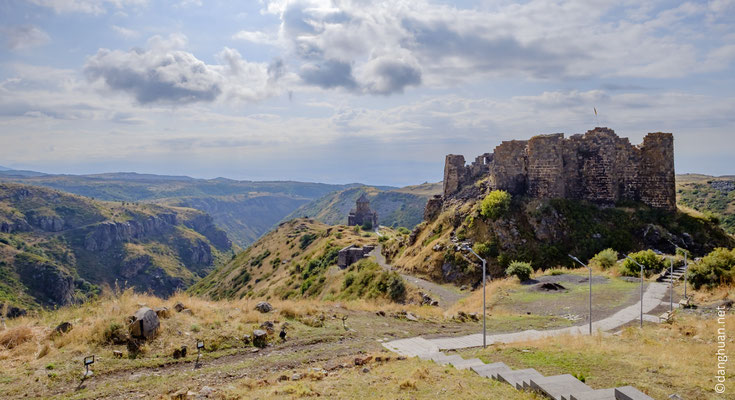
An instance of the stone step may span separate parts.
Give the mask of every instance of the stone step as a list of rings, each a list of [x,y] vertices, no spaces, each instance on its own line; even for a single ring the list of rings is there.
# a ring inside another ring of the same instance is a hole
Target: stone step
[[[637,389],[631,386],[625,386],[623,387],[615,388],[615,400],[653,400],[652,398],[641,392]]]
[[[443,358],[438,358],[434,361],[439,364],[442,365],[452,364],[456,363],[460,363],[465,360],[461,357],[461,356],[454,354],[456,355],[446,356],[442,359]]]
[[[586,392],[580,392],[572,393],[569,398],[571,400],[616,400],[615,395],[615,388],[609,389],[603,389],[593,390]]]
[[[497,380],[507,383],[519,390],[530,387],[530,380],[544,377],[539,372],[532,368],[528,369],[505,371],[499,371],[497,374]]]
[[[531,379],[530,386],[533,390],[539,391],[556,400],[570,400],[570,396],[574,393],[580,393],[592,391],[590,387],[583,383],[573,376],[569,374],[560,375]]]
[[[444,353],[438,352],[432,352],[430,353],[423,353],[418,355],[418,357],[422,360],[431,360],[433,361],[435,357],[441,357],[439,356],[445,357]]]
[[[472,368],[470,367],[485,365],[485,363],[481,360],[477,358],[472,358],[474,359],[469,359],[450,363],[457,369],[462,370]]]
[[[469,368],[482,377],[497,379],[497,373],[503,371],[509,371],[512,369],[502,362],[495,362],[497,363],[486,364],[479,366],[474,366]]]

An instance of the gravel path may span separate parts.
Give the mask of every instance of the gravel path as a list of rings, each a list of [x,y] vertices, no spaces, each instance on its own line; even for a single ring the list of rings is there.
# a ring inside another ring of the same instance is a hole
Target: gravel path
[[[415,285],[421,289],[434,299],[439,300],[439,306],[446,309],[469,294],[459,293],[427,280],[399,272],[400,276],[405,280]],[[382,245],[379,244],[370,254],[370,255],[375,257],[378,264],[383,268],[387,270],[394,270],[392,266],[388,264],[382,253]]]

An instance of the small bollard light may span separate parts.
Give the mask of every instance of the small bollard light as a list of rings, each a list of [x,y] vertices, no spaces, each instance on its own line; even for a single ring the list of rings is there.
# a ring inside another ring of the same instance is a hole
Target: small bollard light
[[[89,369],[92,364],[94,364],[95,360],[95,356],[93,355],[84,358],[84,365],[86,369],[85,374],[84,372],[83,378],[86,378],[93,375],[93,372]]]
[[[204,342],[201,340],[197,340],[196,344],[197,352],[197,359],[195,364],[195,368],[198,368],[199,366],[200,358],[201,354],[201,350],[205,347]]]

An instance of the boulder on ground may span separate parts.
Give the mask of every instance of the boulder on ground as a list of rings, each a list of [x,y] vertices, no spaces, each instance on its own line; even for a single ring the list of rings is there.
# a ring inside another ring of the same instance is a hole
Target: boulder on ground
[[[68,322],[64,322],[60,324],[53,331],[57,334],[64,334],[70,331],[73,327],[74,326],[70,323]]]
[[[161,308],[157,308],[154,310],[159,318],[160,319],[165,319],[170,318],[171,314],[170,310],[166,307],[159,307]]]
[[[138,339],[149,340],[155,337],[160,326],[160,321],[155,311],[147,307],[141,307],[131,318],[131,322],[129,325],[129,331],[132,337]]]
[[[187,308],[180,302],[177,302],[174,306],[173,308],[178,312],[180,312]]]
[[[264,321],[260,326],[260,328],[264,329],[270,334],[272,334],[274,331],[275,330],[274,323],[270,321]]]
[[[270,312],[274,309],[273,308],[271,304],[267,302],[259,302],[255,307],[256,310],[262,313],[266,313]]]
[[[259,348],[264,348],[266,347],[268,343],[268,339],[266,331],[264,331],[259,329],[253,331],[253,345]]]

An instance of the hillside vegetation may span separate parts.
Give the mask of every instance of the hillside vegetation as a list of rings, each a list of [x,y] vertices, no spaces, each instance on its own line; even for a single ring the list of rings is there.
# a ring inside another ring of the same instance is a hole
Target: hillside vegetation
[[[330,225],[346,224],[348,214],[361,194],[365,193],[370,201],[370,207],[378,213],[380,225],[391,227],[405,227],[412,228],[422,221],[425,205],[430,197],[440,192],[441,184],[423,184],[388,191],[366,186],[351,188],[328,194],[321,198],[302,206],[287,216],[285,220],[300,217],[312,218]]]
[[[194,208],[205,212],[213,217],[216,224],[225,231],[235,243],[244,248],[272,228],[287,215],[299,207],[332,192],[357,185],[337,185],[283,181],[239,181],[221,178],[213,179],[196,179],[184,176],[169,176],[129,173],[117,173],[90,175],[51,175],[21,171],[0,171],[0,181],[13,182],[47,187],[100,200],[134,202],[153,202],[162,204]]]
[[[263,237],[245,251],[239,254],[228,263],[220,267],[190,289],[190,293],[208,296],[215,299],[230,298],[292,299],[303,298],[313,298],[325,300],[369,298],[385,298],[396,301],[403,301],[407,295],[404,283],[397,274],[384,271],[371,260],[363,260],[342,271],[336,265],[339,250],[350,245],[364,246],[378,244],[378,236],[373,232],[365,232],[356,227],[330,226],[314,220],[302,218],[282,223],[278,228]]]
[[[409,235],[392,239],[385,246],[386,255],[393,260],[394,266],[440,281],[475,284],[482,272],[474,260],[467,259],[457,248],[457,243],[466,241],[488,259],[488,270],[493,277],[504,276],[507,268],[514,261],[530,262],[534,269],[547,269],[559,266],[573,266],[573,261],[566,255],[573,254],[583,260],[588,260],[601,250],[611,248],[623,253],[649,248],[657,249],[671,254],[675,252],[672,242],[691,251],[694,256],[702,256],[717,247],[733,248],[735,239],[706,218],[694,216],[684,212],[670,214],[638,204],[622,204],[617,207],[603,208],[585,202],[561,199],[544,200],[521,198],[512,198],[509,203],[499,202],[491,194],[482,201],[472,198],[466,200],[452,199],[436,219],[422,223]]]
[[[706,175],[686,174],[677,176],[677,204],[701,212],[703,216],[718,224],[731,235],[735,235],[735,176],[729,176],[715,177]]]
[[[195,209],[123,202],[103,202],[34,186],[14,184],[0,184],[0,298],[0,303],[29,308],[70,304],[98,294],[101,285],[129,287],[166,296],[179,289],[184,289],[205,275],[233,252],[232,244],[223,231],[214,226],[211,217]]]

